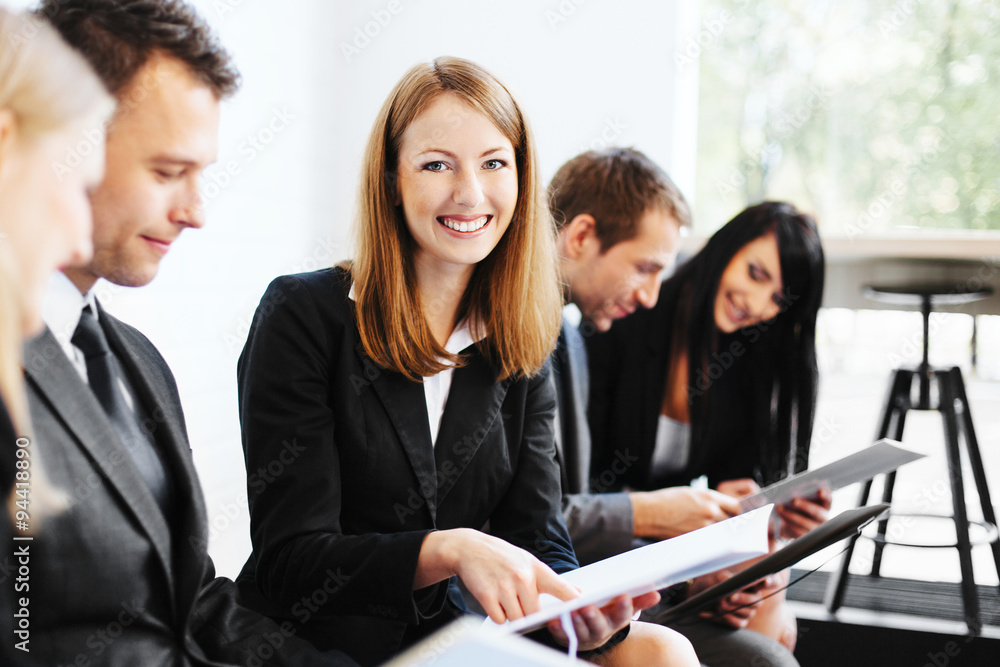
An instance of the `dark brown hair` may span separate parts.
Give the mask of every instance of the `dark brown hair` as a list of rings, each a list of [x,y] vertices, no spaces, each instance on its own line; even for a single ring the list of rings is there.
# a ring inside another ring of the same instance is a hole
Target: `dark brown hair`
[[[638,235],[641,217],[650,209],[659,209],[675,218],[682,227],[690,224],[690,212],[688,204],[670,177],[657,165],[640,151],[630,148],[614,148],[598,151],[589,151],[572,158],[560,168],[549,186],[549,208],[558,230],[580,214],[588,214],[595,219],[596,232],[603,252]]]
[[[61,34],[66,41],[84,55],[112,94],[120,98],[137,73],[155,53],[179,60],[220,99],[231,96],[239,88],[240,76],[227,51],[223,48],[205,20],[189,5],[178,0],[44,0],[35,13],[49,21]]]

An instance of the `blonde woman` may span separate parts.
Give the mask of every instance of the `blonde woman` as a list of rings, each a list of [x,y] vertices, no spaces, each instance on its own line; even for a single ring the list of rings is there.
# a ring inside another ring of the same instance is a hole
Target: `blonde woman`
[[[276,279],[262,298],[238,367],[241,415],[250,499],[253,554],[240,580],[269,598],[272,612],[304,621],[303,634],[322,648],[340,648],[363,664],[376,664],[465,612],[456,579],[461,581],[495,622],[516,619],[537,610],[540,592],[568,599],[578,594],[555,575],[578,566],[561,514],[561,491],[553,438],[554,389],[546,362],[558,335],[562,297],[557,278],[552,226],[541,202],[533,141],[520,108],[506,88],[484,69],[462,59],[440,58],[410,70],[389,95],[370,135],[361,187],[355,259],[348,266]],[[656,594],[632,600],[624,596],[602,610],[590,606],[573,619],[582,649],[597,649],[627,625],[633,610],[655,602]],[[548,629],[558,644],[568,640],[556,623]]]
[[[60,267],[90,258],[91,213],[88,193],[102,179],[104,154],[103,128],[114,104],[91,68],[48,27],[30,15],[12,13],[0,7],[0,143],[0,492],[17,518],[20,532],[58,504],[56,493],[44,485],[36,450],[32,448],[21,366],[21,342],[41,329],[40,301],[48,275]],[[0,652],[5,664],[16,664],[24,654],[13,647],[17,639],[11,626],[14,577],[5,577],[0,587]],[[0,520],[0,539],[5,553],[9,553],[10,515]],[[66,167],[67,155],[76,152],[72,167]]]

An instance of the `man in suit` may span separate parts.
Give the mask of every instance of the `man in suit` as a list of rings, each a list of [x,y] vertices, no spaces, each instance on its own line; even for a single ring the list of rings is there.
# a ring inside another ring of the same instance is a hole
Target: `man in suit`
[[[587,417],[589,382],[584,338],[609,329],[613,322],[641,308],[652,308],[656,303],[663,274],[674,265],[681,228],[690,224],[689,207],[670,177],[644,154],[631,148],[584,152],[562,166],[549,186],[549,207],[556,225],[567,304],[562,328],[552,360],[558,401],[556,437],[562,477],[564,517],[578,558],[583,565],[622,553],[645,541],[671,538],[740,513],[737,500],[712,490],[676,487],[647,492],[605,492],[639,458],[626,455],[615,460],[607,470],[591,471],[591,440]],[[675,628],[690,638],[703,663],[710,654],[712,665],[741,664],[756,656],[775,665],[793,665],[795,660],[783,648],[764,636],[744,628],[750,611],[724,615],[734,604],[728,600],[720,610],[728,627],[706,622],[697,624],[698,635],[688,626]],[[739,603],[753,603],[751,593],[740,593]]]
[[[682,487],[649,493],[601,493],[611,485],[608,475],[621,475],[632,462],[626,457],[591,479],[590,432],[587,424],[588,376],[584,337],[608,330],[613,322],[641,308],[652,308],[656,303],[663,274],[674,265],[681,228],[689,224],[689,207],[670,177],[646,156],[635,149],[616,148],[580,154],[561,167],[549,187],[549,206],[556,224],[567,303],[562,330],[553,359],[559,405],[557,436],[563,475],[565,519],[582,565],[631,549],[636,538],[666,539],[706,525],[735,513],[738,503],[721,494]]]
[[[43,451],[51,483],[65,495],[66,510],[41,519],[31,547],[31,654],[46,665],[309,665],[354,664],[340,654],[322,655],[299,637],[293,623],[278,624],[240,605],[233,581],[216,577],[207,550],[207,517],[174,378],[159,352],[140,332],[107,313],[96,299],[93,287],[99,278],[130,288],[148,284],[179,233],[204,225],[197,183],[199,175],[216,157],[220,100],[237,91],[239,74],[202,19],[188,6],[176,0],[46,0],[37,11],[89,60],[118,102],[117,111],[107,130],[105,179],[92,195],[94,256],[88,265],[66,269],[52,280],[43,312],[47,329],[25,347],[25,370],[37,449]],[[54,168],[73,169],[70,159]]]

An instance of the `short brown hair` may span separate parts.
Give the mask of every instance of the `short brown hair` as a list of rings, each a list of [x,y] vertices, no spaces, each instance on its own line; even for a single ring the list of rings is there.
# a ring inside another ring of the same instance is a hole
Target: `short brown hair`
[[[240,76],[227,51],[223,48],[205,20],[189,5],[178,0],[44,0],[36,13],[50,22],[62,35],[65,40],[84,55],[112,94],[119,98],[132,81],[136,74],[155,53],[178,59],[220,99],[232,96],[240,85]]]
[[[690,209],[679,189],[662,169],[640,151],[630,148],[613,148],[599,151],[589,151],[572,158],[560,168],[549,186],[549,207],[557,230],[580,214],[588,214],[595,219],[596,232],[603,252],[617,244],[634,238],[639,233],[638,224],[642,216],[651,209],[660,209],[675,218],[682,227],[690,224]]]
[[[498,371],[498,378],[532,375],[540,370],[555,345],[561,321],[562,295],[555,264],[555,235],[544,204],[538,176],[535,144],[522,110],[507,88],[487,71],[466,59],[442,57],[416,66],[406,73],[388,96],[372,128],[365,155],[356,226],[357,246],[351,269],[355,285],[357,323],[364,351],[377,363],[415,380],[436,374],[447,367],[463,363],[460,357],[447,353],[430,332],[415,285],[414,246],[401,206],[396,205],[397,159],[402,136],[411,122],[439,96],[451,93],[488,118],[513,145],[519,190],[511,224],[493,251],[476,266],[462,302],[462,312],[485,338],[478,347]]]

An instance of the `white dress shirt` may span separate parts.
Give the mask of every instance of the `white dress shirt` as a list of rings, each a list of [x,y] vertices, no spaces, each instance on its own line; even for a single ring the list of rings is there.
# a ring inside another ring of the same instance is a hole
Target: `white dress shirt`
[[[56,338],[61,348],[85,383],[90,385],[84,353],[71,342],[79,322],[84,307],[89,305],[96,321],[99,321],[99,313],[96,302],[95,292],[92,288],[87,294],[81,294],[76,286],[60,271],[53,273],[49,279],[42,307],[42,317],[46,325]],[[135,413],[135,403],[132,394],[120,376],[118,384],[129,408]]]
[[[435,445],[449,394],[455,367],[449,367],[435,375],[423,378],[424,394],[432,445]],[[444,347],[449,354],[456,354],[482,339],[473,338],[469,324],[468,319],[464,319],[454,329]],[[352,301],[356,298],[353,283],[348,296]]]
[[[89,383],[85,357],[82,351],[70,342],[79,323],[83,308],[89,304],[96,320],[99,318],[94,291],[90,290],[86,295],[80,293],[77,287],[61,272],[52,273],[49,279],[42,307],[42,316],[45,323],[56,338],[64,352],[78,372],[85,383]]]

